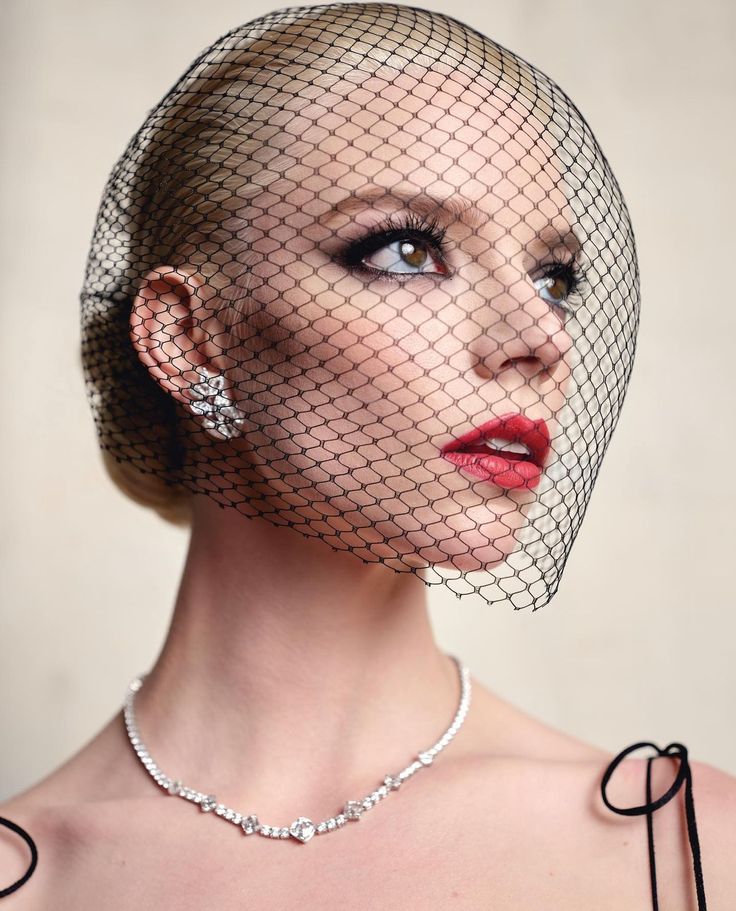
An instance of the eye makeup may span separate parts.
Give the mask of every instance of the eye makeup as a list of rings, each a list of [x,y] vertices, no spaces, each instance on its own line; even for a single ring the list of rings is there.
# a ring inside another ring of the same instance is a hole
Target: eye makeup
[[[449,246],[444,229],[435,219],[411,212],[393,213],[371,228],[368,233],[351,243],[335,257],[340,265],[354,273],[371,279],[403,282],[418,275],[449,275],[449,269],[444,261],[444,252]],[[441,272],[393,272],[372,267],[362,262],[363,259],[397,240],[407,241],[423,247],[434,248],[439,255],[438,262]]]
[[[351,242],[335,256],[336,262],[344,268],[369,280],[386,281],[402,283],[419,275],[447,277],[452,274],[445,261],[445,253],[450,245],[443,226],[434,219],[411,211],[391,214],[370,229],[360,238]],[[532,283],[544,300],[568,313],[574,312],[580,301],[572,301],[572,297],[580,298],[580,292],[585,286],[585,274],[574,255],[568,260],[553,252],[550,260],[538,267],[538,276]],[[363,262],[365,258],[397,241],[405,241],[435,252],[439,271],[392,271],[373,267]]]
[[[556,253],[552,253],[551,261],[540,266],[541,275],[533,283],[543,299],[569,313],[574,312],[579,306],[582,300],[582,291],[587,285],[585,273],[575,256],[568,260],[560,258]],[[562,281],[565,286],[564,292],[560,292],[559,285]]]

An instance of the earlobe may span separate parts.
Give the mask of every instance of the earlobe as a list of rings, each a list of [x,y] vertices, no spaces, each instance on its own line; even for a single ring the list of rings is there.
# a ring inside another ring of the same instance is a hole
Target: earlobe
[[[205,282],[194,269],[159,265],[149,271],[142,280],[132,305],[129,319],[130,337],[141,361],[160,385],[181,402],[189,404],[189,399],[180,393],[198,379],[196,368],[208,361],[208,353],[203,348],[208,336],[198,328],[196,312],[203,304],[198,292]]]
[[[202,426],[211,436],[218,440],[229,440],[241,435],[246,414],[235,405],[227,388],[224,375],[216,372],[204,365],[198,368],[201,381],[190,389],[190,394],[193,399],[189,406],[192,412],[202,416]]]
[[[131,309],[129,321],[131,339],[141,361],[159,385],[201,419],[203,429],[217,440],[229,440],[240,435],[245,415],[234,403],[226,385],[225,376],[210,365],[217,353],[209,336],[199,325],[207,316],[200,293],[205,281],[195,270],[161,265],[148,272],[141,283]]]

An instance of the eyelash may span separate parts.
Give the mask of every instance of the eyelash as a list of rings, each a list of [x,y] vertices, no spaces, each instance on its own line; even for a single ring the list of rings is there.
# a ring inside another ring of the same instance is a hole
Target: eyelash
[[[569,313],[574,312],[580,305],[582,296],[581,292],[586,286],[586,274],[575,258],[568,260],[561,259],[553,252],[550,261],[541,267],[542,271],[538,278],[557,278],[561,276],[566,280],[569,289],[566,298],[553,303]],[[569,301],[573,295],[578,299],[573,302]]]
[[[397,273],[373,268],[362,263],[363,258],[397,240],[417,241],[432,246],[444,256],[444,252],[450,245],[445,236],[445,229],[432,218],[426,218],[413,212],[396,217],[393,213],[376,225],[363,237],[349,245],[339,258],[342,265],[357,274],[379,281],[403,282],[418,275],[443,275],[447,273]],[[557,278],[561,276],[566,279],[569,290],[566,298],[554,303],[567,312],[573,312],[578,307],[568,299],[574,294],[578,294],[585,285],[585,273],[576,260],[563,260],[553,253],[550,261],[542,266],[539,278]]]
[[[430,246],[434,246],[444,257],[444,250],[450,246],[445,237],[444,229],[432,218],[426,219],[417,213],[412,212],[396,217],[393,213],[371,229],[368,234],[348,246],[341,256],[343,266],[358,274],[381,281],[402,282],[421,274],[429,274],[436,275],[445,273],[394,273],[373,268],[362,263],[363,258],[397,240],[419,241]]]

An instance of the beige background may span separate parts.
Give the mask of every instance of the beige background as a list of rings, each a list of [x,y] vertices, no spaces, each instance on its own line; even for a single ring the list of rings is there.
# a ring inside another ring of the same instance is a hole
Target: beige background
[[[539,66],[565,89],[586,116],[621,183],[636,232],[642,275],[643,310],[636,362],[625,405],[557,596],[538,612],[499,610],[433,589],[429,593],[438,641],[498,693],[558,727],[615,752],[638,739],[684,742],[695,757],[736,773],[734,718],[736,613],[734,601],[734,345],[736,338],[734,291],[734,3],[547,0],[494,0],[486,5],[458,1],[417,4],[451,13]],[[103,474],[78,359],[78,293],[99,197],[113,163],[146,114],[203,48],[232,27],[278,6],[249,0],[127,0],[125,4],[82,0],[5,0],[1,22],[0,87],[2,94],[2,325],[0,351],[3,445],[0,451],[2,502],[0,589],[0,799],[15,793],[66,759],[118,710],[129,678],[150,666],[165,635],[187,538],[121,496]]]

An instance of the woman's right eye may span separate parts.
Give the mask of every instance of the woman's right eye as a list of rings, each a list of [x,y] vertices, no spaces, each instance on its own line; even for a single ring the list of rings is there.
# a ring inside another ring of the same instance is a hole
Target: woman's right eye
[[[429,273],[446,274],[447,270],[443,263],[434,259],[429,252],[430,245],[418,239],[412,238],[401,238],[376,249],[360,260],[360,265],[374,271],[397,274],[423,274]],[[424,268],[429,264],[430,268]],[[435,267],[431,268],[432,263]]]
[[[445,229],[433,219],[411,212],[398,215],[393,214],[371,229],[368,234],[354,241],[339,255],[338,260],[345,268],[370,279],[405,281],[413,275],[431,274],[450,275],[450,270],[444,259],[444,251],[449,245],[445,237]]]

